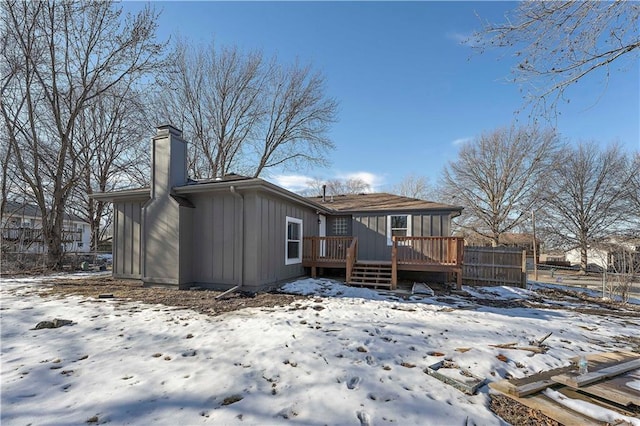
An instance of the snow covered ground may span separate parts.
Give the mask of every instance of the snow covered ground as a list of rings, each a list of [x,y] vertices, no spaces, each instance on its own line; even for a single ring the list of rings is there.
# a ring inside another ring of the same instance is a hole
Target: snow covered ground
[[[142,424],[191,425],[203,424],[406,425],[487,425],[504,423],[488,409],[489,389],[485,385],[472,397],[424,373],[425,368],[445,358],[492,382],[567,365],[571,356],[631,348],[623,336],[640,336],[640,318],[580,314],[566,309],[580,301],[557,303],[551,309],[486,307],[454,295],[442,299],[414,297],[407,301],[370,290],[348,287],[327,279],[305,279],[284,286],[288,292],[316,295],[310,299],[284,307],[246,309],[214,317],[160,305],[122,304],[109,299],[57,298],[39,295],[38,290],[46,288],[39,279],[5,280],[0,281],[1,395],[1,425]],[[506,301],[533,298],[536,291],[498,287],[466,289],[482,297]],[[524,346],[550,332],[547,354],[497,348],[490,345],[516,342]],[[55,318],[72,319],[75,324],[54,329],[32,330],[38,322]]]

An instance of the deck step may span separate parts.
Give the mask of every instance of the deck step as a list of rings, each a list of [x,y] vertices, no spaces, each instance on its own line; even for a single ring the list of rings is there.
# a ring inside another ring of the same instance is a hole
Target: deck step
[[[348,284],[354,286],[381,288],[392,288],[391,279],[391,266],[385,262],[380,264],[367,262],[368,263],[356,263],[353,268],[350,280]]]

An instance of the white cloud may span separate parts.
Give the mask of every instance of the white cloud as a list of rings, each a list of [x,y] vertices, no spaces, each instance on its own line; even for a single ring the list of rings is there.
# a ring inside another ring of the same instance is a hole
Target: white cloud
[[[459,138],[452,141],[451,144],[456,147],[461,146],[467,143],[472,141],[474,139],[471,137],[462,137],[464,138]]]
[[[383,177],[370,172],[362,171],[358,171],[356,172],[352,172],[342,173],[337,176],[340,179],[345,179],[343,180],[352,179],[358,179],[366,183],[370,186],[371,190],[375,192],[377,187],[381,186],[384,181]]]
[[[481,45],[481,40],[476,33],[468,33],[458,32],[452,31],[445,34],[446,38],[453,41],[457,44],[461,46],[471,47],[472,48],[477,47]]]
[[[458,32],[450,32],[446,34],[447,38],[456,42],[459,44],[463,44],[469,39],[469,35]]]
[[[384,183],[384,177],[367,171],[343,172],[334,172],[330,171],[323,176],[313,176],[290,174],[283,174],[271,176],[268,179],[275,184],[280,186],[290,191],[299,193],[309,188],[309,183],[319,179],[327,181],[335,179],[342,180],[355,179],[359,179],[368,184],[373,192],[377,191]]]
[[[304,190],[308,188],[310,182],[314,180],[312,177],[303,175],[286,175],[275,175],[270,178],[273,182],[273,183],[293,192],[299,192]]]

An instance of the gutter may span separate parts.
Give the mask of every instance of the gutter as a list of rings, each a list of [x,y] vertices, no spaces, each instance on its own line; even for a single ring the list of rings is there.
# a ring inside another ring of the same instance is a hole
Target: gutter
[[[244,258],[245,254],[244,245],[244,230],[245,226],[244,205],[244,196],[236,191],[235,185],[231,185],[229,188],[232,194],[240,199],[240,210],[239,215],[241,222],[239,233],[239,250],[240,254],[239,265],[239,285],[229,290],[231,291],[240,288],[244,285]]]
[[[239,189],[246,190],[262,190],[280,197],[329,214],[335,211],[320,203],[313,202],[313,201],[259,178],[252,178],[250,179],[227,182],[212,182],[193,185],[185,185],[172,188],[174,192],[179,195],[207,192],[226,191],[227,186],[236,188],[233,192]]]
[[[151,198],[150,194],[150,190],[149,186],[144,188],[140,188],[127,190],[123,190],[100,193],[96,193],[89,195],[90,198],[101,201],[110,202],[118,201],[139,200],[147,200]]]

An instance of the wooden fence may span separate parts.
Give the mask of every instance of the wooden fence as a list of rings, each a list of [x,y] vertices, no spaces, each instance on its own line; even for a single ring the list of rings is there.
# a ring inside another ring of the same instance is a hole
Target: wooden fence
[[[480,285],[484,286],[501,285],[524,287],[526,286],[526,251],[518,248],[500,247],[481,247],[465,246],[464,250],[463,281],[464,285]]]

